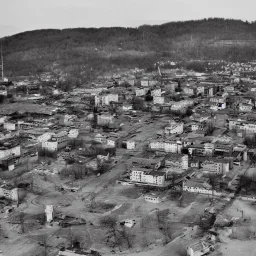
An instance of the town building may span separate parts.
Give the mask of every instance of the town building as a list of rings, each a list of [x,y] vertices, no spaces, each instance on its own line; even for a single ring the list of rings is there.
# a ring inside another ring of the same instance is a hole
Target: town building
[[[9,142],[5,143],[1,146],[0,147],[0,160],[6,159],[19,156],[21,155],[21,146],[17,143],[7,143]]]
[[[138,183],[142,183],[150,185],[159,186],[163,186],[165,185],[166,177],[166,173],[164,172],[149,170],[144,168],[140,168],[134,167],[131,171],[130,177],[130,181],[136,182]]]
[[[110,114],[105,113],[107,114],[105,114],[101,113],[103,114],[98,114],[97,117],[97,125],[100,126],[106,126],[110,124],[113,124],[114,122],[114,116]]]
[[[194,193],[206,194],[207,195],[221,196],[222,194],[222,193],[213,189],[211,185],[198,179],[191,179],[184,182],[183,183],[183,191]]]
[[[188,155],[182,154],[168,154],[165,158],[165,167],[168,168],[172,168],[186,170],[188,169]]]
[[[167,135],[174,134],[182,134],[183,132],[184,127],[184,123],[182,122],[178,123],[174,122],[172,122],[169,126],[165,127],[165,134],[169,134]]]
[[[211,158],[213,159],[205,159],[201,164],[202,169],[203,167],[203,171],[212,174],[227,174],[225,173],[229,172],[229,160],[225,159]]]
[[[158,139],[160,140],[154,140],[150,142],[149,147],[152,150],[169,152],[174,153],[181,153],[182,147],[182,143],[178,141],[174,141],[170,140]]]

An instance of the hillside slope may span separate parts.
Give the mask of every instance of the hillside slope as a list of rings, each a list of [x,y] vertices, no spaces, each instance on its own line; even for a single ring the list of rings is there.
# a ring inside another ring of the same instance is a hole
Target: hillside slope
[[[161,57],[165,57],[175,60],[206,59],[221,59],[237,61],[245,61],[256,59],[256,23],[250,23],[237,20],[228,20],[215,18],[195,21],[177,22],[173,22],[155,26],[151,26],[145,25],[138,28],[80,28],[59,30],[53,29],[30,31],[14,35],[3,39],[3,46],[6,70],[6,74],[10,76],[15,75],[26,75],[54,69],[60,72],[65,72],[78,77],[83,77],[88,75],[91,71],[99,73],[120,67],[146,67],[150,65]]]

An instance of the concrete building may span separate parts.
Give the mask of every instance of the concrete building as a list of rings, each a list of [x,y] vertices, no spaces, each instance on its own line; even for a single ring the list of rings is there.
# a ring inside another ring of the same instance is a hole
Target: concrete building
[[[159,203],[163,201],[159,196],[155,195],[145,195],[144,197],[145,201],[152,203]]]
[[[198,130],[204,130],[206,127],[206,125],[201,123],[192,123],[191,126],[191,131],[194,132]]]
[[[54,213],[54,209],[53,205],[46,205],[45,214],[46,212],[46,221],[49,222],[53,221],[55,215]]]
[[[54,134],[55,136],[55,133],[51,132],[46,132],[41,135],[37,137],[37,141],[40,143],[45,142],[51,139]]]
[[[96,95],[95,98],[95,105],[98,106],[106,106],[110,105],[111,102],[118,102],[119,100],[118,94],[114,94],[110,93],[111,94]]]
[[[11,200],[17,202],[19,201],[19,189],[17,188],[7,188],[3,186],[1,186],[0,189],[0,197],[3,197]]]
[[[208,243],[204,241],[200,241],[192,245],[187,247],[187,256],[201,256],[206,255],[214,249],[214,245],[212,243]]]
[[[141,82],[141,86],[146,87],[150,86],[149,85],[149,80],[147,79],[142,79]]]
[[[159,105],[164,104],[165,100],[165,98],[160,96],[153,96],[153,104],[161,104]]]
[[[157,88],[151,91],[151,96],[156,97],[161,97],[162,93],[161,88]]]
[[[42,149],[44,149],[52,152],[57,151],[66,147],[69,139],[67,135],[67,132],[63,131],[57,134],[54,134],[50,140],[42,142]]]
[[[128,111],[133,109],[133,106],[130,104],[126,104],[122,106],[123,111]]]
[[[127,140],[126,144],[126,148],[129,150],[135,149],[135,141],[131,140]]]
[[[210,195],[221,196],[222,194],[222,193],[212,189],[211,185],[205,182],[203,182],[200,180],[192,179],[194,180],[188,180],[185,182],[183,182],[183,191],[185,191],[193,193],[198,193]]]
[[[77,129],[72,129],[70,130],[69,130],[68,134],[68,138],[73,139],[77,138],[79,135],[79,130]]]
[[[245,136],[246,134],[255,133],[256,133],[256,122],[252,121],[248,121],[244,119],[236,118],[238,119],[230,119],[228,120],[228,124],[229,130],[234,131],[238,132],[236,133],[241,133],[241,136]]]
[[[182,89],[184,93],[185,94],[190,96],[197,95],[197,88],[198,87],[194,86],[187,85],[182,88]]]
[[[16,157],[21,155],[21,149],[20,145],[11,145],[7,144],[1,147],[0,148],[0,160],[5,159],[11,158],[12,157]]]
[[[114,122],[114,116],[110,114],[101,114],[97,115],[97,125],[101,126],[105,126],[111,124],[115,123]]]
[[[103,144],[107,142],[108,144],[107,140],[107,136],[105,135],[103,135],[99,133],[95,135],[93,140],[100,143],[104,143]],[[110,145],[112,142],[109,142]]]
[[[5,122],[4,125],[4,129],[8,131],[14,131],[18,129],[18,123],[16,122]]]
[[[165,167],[174,168],[185,170],[189,169],[188,168],[188,155],[180,154],[168,154],[165,159]]]
[[[131,181],[144,183],[150,185],[164,186],[166,179],[166,174],[165,172],[155,171],[150,171],[147,169],[137,168],[133,168],[130,175],[130,179]]]
[[[240,103],[239,106],[239,111],[244,112],[251,112],[253,108],[254,107],[250,104]]]
[[[146,89],[144,88],[137,88],[136,90],[135,88],[136,97],[139,97],[147,95],[146,94]]]
[[[172,103],[171,110],[175,111],[184,110],[189,107],[193,106],[194,105],[194,101],[192,100],[181,100],[183,101],[174,102]]]
[[[182,145],[182,143],[180,142],[175,141],[161,140],[153,140],[155,141],[151,141],[149,145],[149,148],[153,150],[157,150],[162,151],[174,153],[181,153]]]
[[[229,160],[225,159],[214,159],[216,158],[210,160],[206,160],[201,163],[201,167],[203,168],[203,171],[208,173],[215,174],[227,174],[225,173],[229,172]]]
[[[196,144],[190,145],[187,147],[189,155],[192,156],[212,156],[214,152],[214,144],[210,143],[207,143],[203,144]]]
[[[169,134],[167,135],[174,134],[182,134],[183,132],[184,124],[183,122],[179,123],[173,122],[175,123],[171,123],[170,126],[165,127],[165,134]]]
[[[108,137],[107,140],[107,145],[111,147],[116,147],[117,145],[116,146],[117,142],[117,138],[113,137]]]

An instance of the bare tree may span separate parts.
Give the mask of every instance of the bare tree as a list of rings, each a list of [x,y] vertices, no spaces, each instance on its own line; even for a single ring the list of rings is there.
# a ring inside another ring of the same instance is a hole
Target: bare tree
[[[90,207],[91,209],[95,208],[96,202],[95,203],[97,194],[95,192],[91,192],[90,195]]]
[[[114,248],[114,247],[122,245],[121,244],[121,235],[117,227],[117,218],[116,216],[112,216],[108,215],[110,216],[105,216],[100,219],[100,225],[105,228],[107,229],[106,236],[105,240],[108,245]]]
[[[134,237],[134,233],[133,235],[130,229],[129,231],[125,225],[124,226],[123,224],[122,229],[120,232],[121,235],[123,239],[124,239],[127,244],[128,248],[132,248],[133,244]]]
[[[42,247],[43,245],[43,255],[45,256],[49,255],[48,246],[47,235],[43,235],[39,236],[39,243]]]

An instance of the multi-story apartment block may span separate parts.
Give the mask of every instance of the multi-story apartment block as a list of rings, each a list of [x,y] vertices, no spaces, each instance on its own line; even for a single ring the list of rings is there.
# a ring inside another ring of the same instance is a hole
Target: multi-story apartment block
[[[210,143],[207,143],[203,144],[195,144],[187,146],[189,155],[194,156],[212,156],[214,152],[214,144]]]
[[[256,133],[256,122],[252,121],[248,121],[244,119],[230,119],[229,118],[228,123],[229,130],[234,130],[242,136],[247,134],[248,133]]]
[[[166,178],[166,174],[165,172],[157,171],[150,170],[142,168],[138,168],[134,167],[131,171],[130,176],[130,180],[134,182],[143,183],[149,185],[161,186],[165,185]]]
[[[149,148],[153,150],[156,150],[174,153],[181,153],[182,147],[182,143],[180,142],[175,141],[161,140],[153,140],[155,141],[151,141],[149,145]]]
[[[211,160],[206,160],[201,163],[201,167],[202,167],[204,172],[206,172],[216,174],[224,174],[228,172],[229,172],[229,160],[225,159],[209,159]]]

